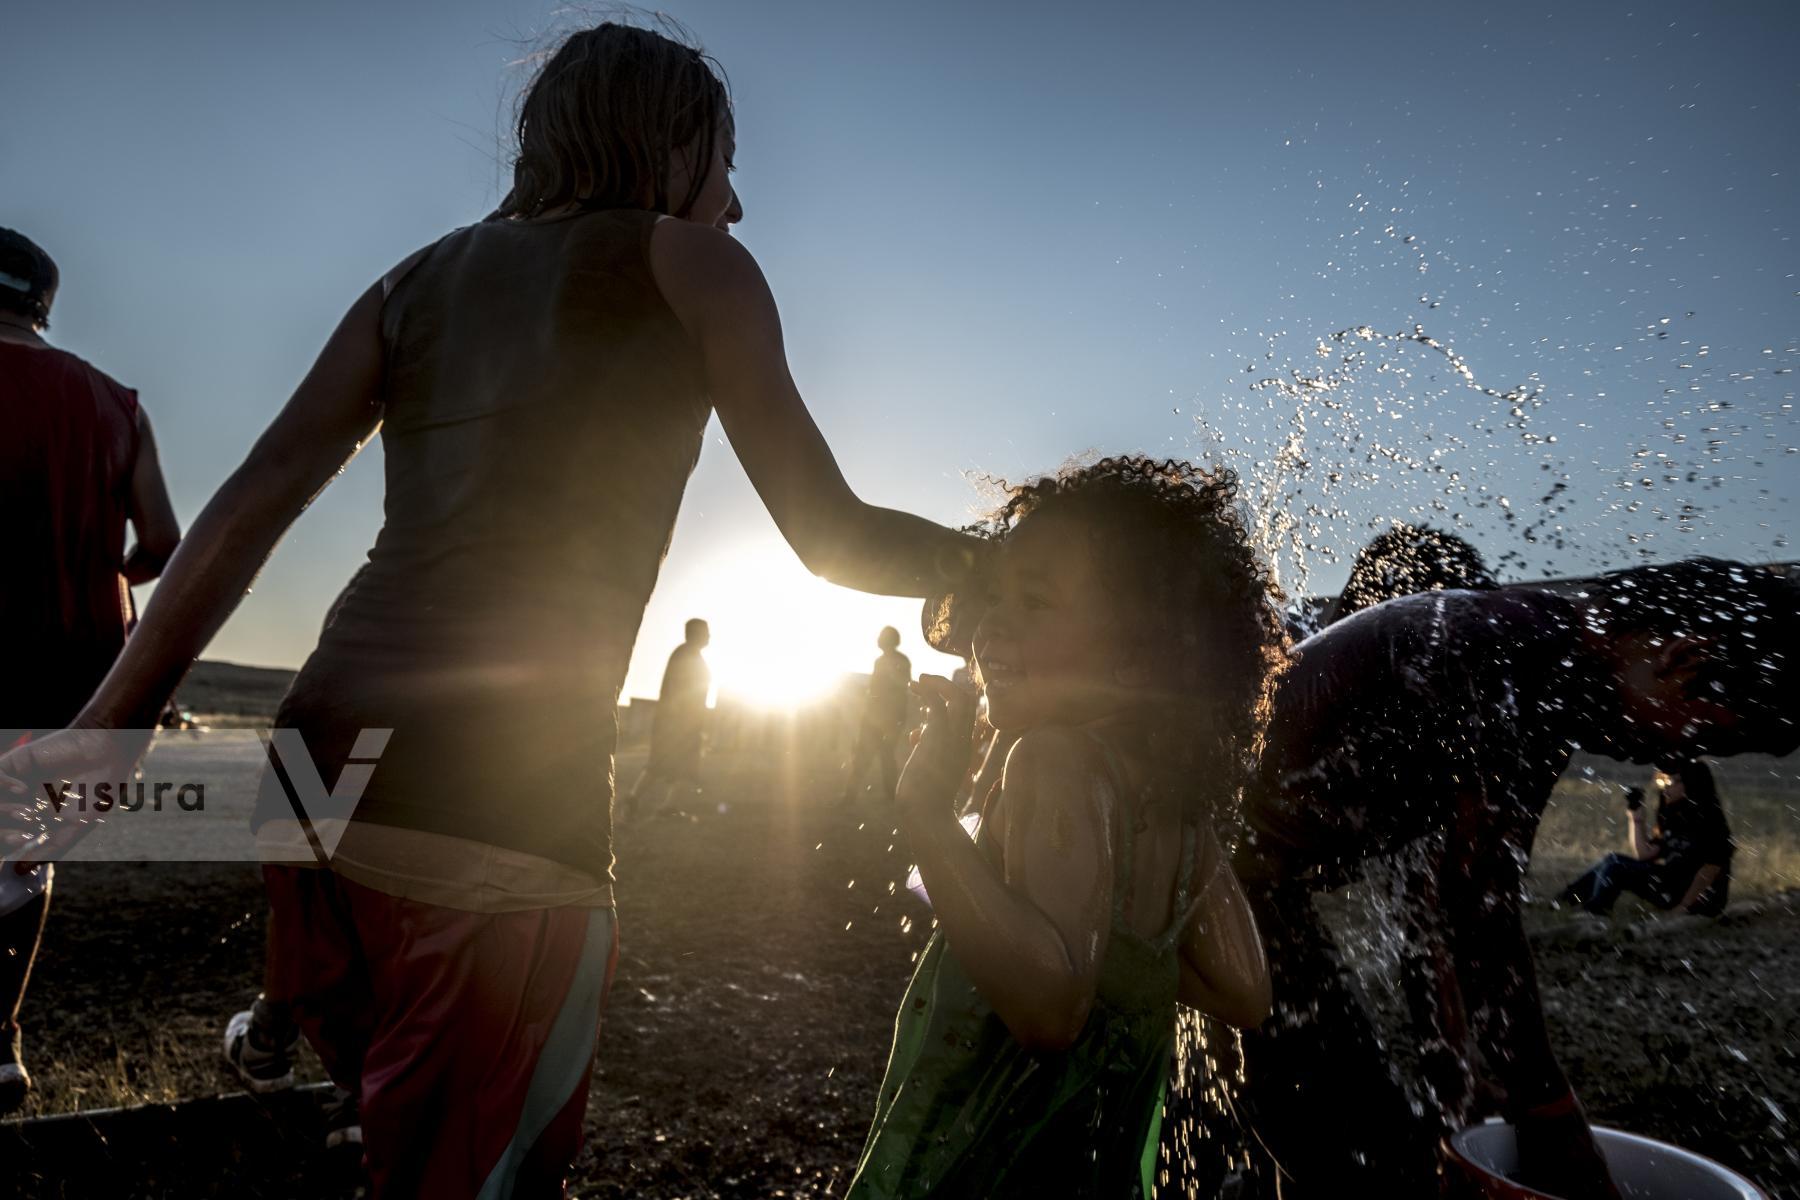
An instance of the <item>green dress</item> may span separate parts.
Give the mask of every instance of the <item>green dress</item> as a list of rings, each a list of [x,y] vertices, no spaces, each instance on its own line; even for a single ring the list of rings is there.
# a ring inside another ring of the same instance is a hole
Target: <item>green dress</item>
[[[895,1037],[872,1128],[846,1198],[852,1200],[928,1197],[1150,1197],[1157,1152],[1163,1095],[1175,1044],[1180,934],[1192,910],[1191,886],[1196,830],[1186,823],[1172,925],[1155,939],[1135,934],[1126,923],[1137,814],[1122,804],[1110,939],[1089,1018],[1073,1046],[1062,1052],[1033,1052],[1021,1047],[976,988],[937,930],[929,939],[897,1015]]]

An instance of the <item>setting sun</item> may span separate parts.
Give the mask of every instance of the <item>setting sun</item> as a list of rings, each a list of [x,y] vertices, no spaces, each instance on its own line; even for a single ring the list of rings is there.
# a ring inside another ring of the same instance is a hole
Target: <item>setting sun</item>
[[[901,631],[903,652],[912,658],[915,676],[921,671],[948,673],[961,663],[926,649],[919,631],[919,602],[867,595],[831,585],[807,572],[784,542],[773,536],[742,544],[698,564],[680,580],[669,580],[681,616],[706,618],[712,633],[706,656],[712,670],[716,697],[733,697],[762,708],[797,708],[832,691],[846,675],[867,673],[878,652],[875,640],[882,626],[891,625]],[[639,638],[644,669],[634,661],[633,695],[654,696],[663,660],[679,638],[678,634],[665,645]]]

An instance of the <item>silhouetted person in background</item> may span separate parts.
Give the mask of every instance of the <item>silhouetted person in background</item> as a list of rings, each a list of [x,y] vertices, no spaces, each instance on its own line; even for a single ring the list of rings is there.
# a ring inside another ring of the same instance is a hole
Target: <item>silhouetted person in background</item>
[[[1758,568],[1708,558],[1610,573],[1569,598],[1521,587],[1419,594],[1359,612],[1298,645],[1280,685],[1259,778],[1245,806],[1248,835],[1235,860],[1269,949],[1276,1013],[1244,1041],[1247,1120],[1287,1174],[1282,1196],[1435,1194],[1437,1139],[1495,1107],[1518,1127],[1522,1182],[1573,1200],[1616,1196],[1579,1104],[1550,1047],[1520,916],[1522,879],[1539,819],[1574,748],[1639,762],[1702,754],[1787,753],[1800,746],[1800,586]],[[1313,895],[1353,880],[1374,856],[1397,856],[1404,990],[1422,1033],[1423,1087],[1403,1081],[1347,981],[1344,964],[1312,904]]]
[[[685,624],[685,641],[672,652],[665,670],[653,719],[649,762],[632,790],[631,805],[633,816],[654,815],[675,786],[698,789],[711,674],[702,652],[711,640],[707,621],[691,619]]]
[[[1297,643],[1350,614],[1386,601],[1423,592],[1451,588],[1486,590],[1497,586],[1477,549],[1462,536],[1394,520],[1389,528],[1375,536],[1354,557],[1347,581],[1337,597],[1304,599],[1283,615],[1290,638]]]
[[[871,758],[879,763],[882,777],[882,800],[892,801],[898,781],[897,751],[906,727],[911,704],[909,690],[911,681],[910,660],[899,651],[900,635],[894,627],[884,627],[878,636],[880,655],[873,665],[845,783],[844,799],[847,803],[862,791]]]
[[[1346,584],[1334,602],[1325,609],[1323,624],[1327,626],[1366,608],[1401,597],[1445,589],[1489,590],[1497,586],[1477,548],[1459,535],[1397,521],[1391,528],[1375,536],[1355,557]]]
[[[1684,760],[1658,774],[1659,803],[1653,830],[1647,830],[1641,788],[1628,789],[1629,854],[1610,853],[1561,892],[1557,902],[1599,915],[1608,915],[1621,892],[1633,892],[1663,910],[1677,909],[1691,915],[1718,916],[1728,900],[1733,842],[1712,772],[1701,760]]]
[[[0,694],[0,752],[68,724],[107,671],[123,644],[132,615],[129,586],[155,579],[180,539],[148,422],[135,393],[74,355],[51,346],[43,338],[60,279],[54,262],[41,248],[16,231],[0,228],[0,509],[8,541],[8,562],[0,577],[0,641],[7,662],[6,683]],[[32,1085],[21,1058],[19,1009],[43,927],[52,883],[48,865],[24,876],[8,868],[0,883],[0,1114],[19,1107]],[[127,524],[136,538],[130,554],[124,551]]]

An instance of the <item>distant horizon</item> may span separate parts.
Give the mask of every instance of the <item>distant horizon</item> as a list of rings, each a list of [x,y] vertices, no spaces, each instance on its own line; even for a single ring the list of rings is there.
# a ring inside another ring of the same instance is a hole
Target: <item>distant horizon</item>
[[[221,658],[203,657],[195,660],[193,666],[227,667],[236,670],[264,673],[290,679],[297,673],[299,666],[289,667],[277,665],[245,663]],[[749,695],[734,690],[719,692],[709,708],[717,708],[717,701],[725,698],[774,711],[783,711],[783,706],[756,700]],[[835,688],[840,691],[846,683],[865,682],[870,678],[870,672],[846,670]],[[622,691],[617,703],[622,707],[638,701],[656,702],[660,697],[654,695],[633,695]],[[797,708],[829,698],[833,693],[828,690],[809,698]],[[178,687],[175,699],[181,700],[181,691]],[[202,712],[189,706],[189,711]],[[223,712],[232,710],[215,710]]]
[[[219,658],[203,657],[195,660],[195,667],[204,664],[275,673],[291,676],[297,672],[300,664],[291,667],[272,664],[254,664]],[[1539,579],[1501,579],[1498,584],[1503,587],[1545,585],[1574,582],[1589,576],[1564,576]],[[1746,564],[1769,569],[1778,569],[1795,578],[1800,578],[1800,559]],[[1318,594],[1301,597],[1298,602],[1290,598],[1287,606],[1323,604],[1331,600],[1335,594]],[[652,694],[637,694],[621,691],[618,704],[625,705],[637,700],[655,701],[658,697]],[[871,672],[847,669],[840,676],[841,681],[868,680]],[[734,689],[729,690],[719,689],[718,698],[728,697],[750,703],[752,696]],[[779,709],[783,706],[757,702],[761,706]]]

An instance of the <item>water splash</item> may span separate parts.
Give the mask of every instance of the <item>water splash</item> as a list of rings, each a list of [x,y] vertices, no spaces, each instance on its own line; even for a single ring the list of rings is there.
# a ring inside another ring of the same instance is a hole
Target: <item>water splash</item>
[[[1771,465],[1800,455],[1800,426],[1786,381],[1770,386],[1790,368],[1773,364],[1749,371],[1702,366],[1688,389],[1671,389],[1599,430],[1572,393],[1553,404],[1548,386],[1535,372],[1506,387],[1486,382],[1450,339],[1417,324],[1390,333],[1362,323],[1316,337],[1299,362],[1287,350],[1293,339],[1284,331],[1266,336],[1263,355],[1245,364],[1246,392],[1262,401],[1262,415],[1224,404],[1206,421],[1202,438],[1243,476],[1255,537],[1290,595],[1306,591],[1317,568],[1343,561],[1376,529],[1395,519],[1449,527],[1494,550],[1495,566],[1516,578],[1577,574],[1705,551],[1722,535],[1760,537],[1767,557],[1781,557],[1790,545],[1785,523],[1770,519],[1787,500],[1768,485]],[[1761,355],[1783,364],[1800,354],[1799,345]],[[1606,443],[1603,456],[1577,460],[1571,442],[1593,454],[1596,440]],[[1660,324],[1642,332],[1653,341],[1668,333]]]

